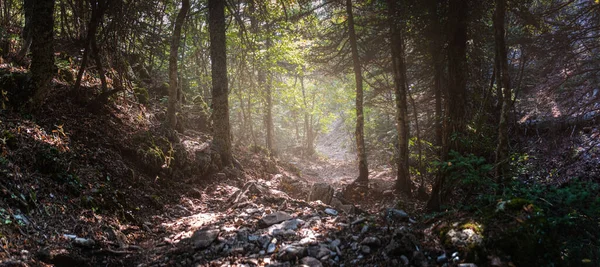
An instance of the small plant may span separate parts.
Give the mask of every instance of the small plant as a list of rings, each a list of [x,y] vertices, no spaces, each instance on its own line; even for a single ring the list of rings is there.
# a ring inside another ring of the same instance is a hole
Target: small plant
[[[472,154],[462,155],[455,151],[449,151],[449,160],[446,162],[438,162],[434,164],[443,172],[447,175],[449,184],[463,188],[467,191],[464,198],[469,198],[469,196],[475,192],[489,192],[490,189],[494,191],[497,187],[490,174],[493,168],[492,164],[486,163],[485,159]]]

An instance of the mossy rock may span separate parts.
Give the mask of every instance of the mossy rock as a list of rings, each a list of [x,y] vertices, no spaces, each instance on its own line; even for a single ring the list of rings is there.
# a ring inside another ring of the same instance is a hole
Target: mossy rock
[[[484,259],[484,229],[483,224],[472,220],[467,221],[450,223],[440,228],[439,235],[442,242],[445,247],[455,249],[460,251],[466,261],[478,262]]]

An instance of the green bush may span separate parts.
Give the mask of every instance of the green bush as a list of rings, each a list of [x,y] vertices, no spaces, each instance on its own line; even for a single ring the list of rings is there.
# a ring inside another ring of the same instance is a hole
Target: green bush
[[[574,180],[560,187],[548,186],[537,184],[527,185],[520,182],[514,182],[508,187],[504,198],[512,200],[500,202],[496,213],[492,218],[494,223],[502,223],[503,228],[496,238],[490,241],[490,245],[501,249],[512,257],[517,266],[585,266],[600,262],[600,186],[593,182]]]
[[[468,199],[473,194],[477,192],[480,193],[479,196],[488,196],[494,193],[497,188],[497,185],[490,174],[493,168],[492,164],[486,163],[485,159],[472,154],[462,155],[455,151],[449,151],[449,158],[447,162],[438,162],[434,163],[446,176],[448,181],[446,189],[447,190],[453,191],[453,188],[457,187],[465,190],[464,199]]]

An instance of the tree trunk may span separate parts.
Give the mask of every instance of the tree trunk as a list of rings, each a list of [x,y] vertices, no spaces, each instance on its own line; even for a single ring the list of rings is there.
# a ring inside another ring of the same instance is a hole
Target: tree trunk
[[[352,9],[352,0],[346,0],[346,7],[349,38],[349,42],[351,47],[354,73],[356,85],[356,124],[355,135],[357,146],[359,176],[356,180],[357,183],[368,184],[368,167],[365,143],[364,140],[364,124],[363,101],[363,86],[361,65],[360,62],[357,45],[357,40],[354,25],[354,21]]]
[[[86,37],[84,53],[82,58],[82,62],[80,67],[74,87],[76,91],[80,86],[83,75],[87,66],[87,62],[89,57],[90,51],[92,52],[97,65],[99,75],[101,79],[103,93],[107,92],[107,85],[101,60],[98,47],[96,41],[96,36],[97,28],[108,6],[107,2],[101,1],[91,1],[92,15],[88,27],[87,37]]]
[[[31,72],[33,84],[35,88],[35,93],[33,97],[33,103],[34,107],[38,107],[42,105],[50,88],[50,84],[54,74],[54,42],[53,38],[54,20],[54,0],[36,0],[30,5],[31,11],[24,13],[31,15],[31,27],[32,41],[31,50],[32,58],[30,72]]]
[[[36,14],[26,14],[32,12],[32,6],[35,0],[24,0],[23,4],[23,8],[25,13],[25,25],[22,31],[23,46],[21,48],[16,58],[17,62],[22,62],[30,48],[32,41],[31,23],[32,17]]]
[[[179,109],[179,104],[177,96],[178,94],[178,70],[177,66],[178,53],[181,36],[181,31],[185,18],[190,7],[190,0],[182,0],[182,5],[180,10],[176,19],[171,42],[169,60],[169,94],[167,112],[167,121],[168,125],[171,129],[175,129],[177,125],[177,119],[176,114]]]
[[[273,77],[271,72],[267,70],[265,74],[266,74],[266,83],[264,84],[265,96],[266,100],[265,113],[266,135],[266,143],[267,149],[272,157],[276,154],[274,144],[274,127],[272,109],[273,111],[272,86],[272,81]],[[267,35],[266,44],[266,62],[269,63],[270,59],[269,51],[271,46],[270,29],[268,24],[266,30]]]
[[[314,148],[314,140],[311,127],[310,126],[308,107],[305,87],[304,80],[304,73],[300,78],[301,88],[303,100],[304,110],[304,133],[305,143],[304,141],[306,155],[309,156],[313,155],[315,151]],[[305,70],[304,66],[303,69]]]
[[[445,162],[448,158],[448,154],[450,150],[461,152],[462,148],[460,142],[465,129],[466,105],[466,82],[467,64],[466,53],[467,29],[468,1],[464,0],[449,0],[449,22],[448,45],[448,73],[449,75],[447,100],[445,104],[445,109],[447,113],[443,120],[444,124],[443,130],[441,156],[440,161]],[[441,194],[443,190],[445,177],[441,173],[437,176],[433,187],[431,196],[427,204],[427,209],[432,210],[439,210],[443,200]],[[454,140],[449,140],[452,134]]]
[[[401,22],[396,1],[392,0],[388,0],[390,30],[391,40],[391,51],[394,83],[394,87],[396,111],[396,125],[398,133],[398,148],[397,171],[396,190],[403,193],[411,194],[411,183],[409,171],[409,159],[408,142],[409,134],[407,100],[407,82],[405,61],[404,60],[403,27],[398,27]]]
[[[225,17],[224,13],[225,2],[220,0],[209,0],[208,3],[209,14],[210,50],[212,73],[212,106],[213,112],[212,116],[214,132],[213,133],[213,142],[220,154],[223,166],[229,166],[233,163],[233,159],[231,150],[231,140],[228,98],[227,59],[226,54]]]
[[[506,0],[496,0],[496,9],[494,19],[494,31],[496,43],[496,51],[498,71],[500,73],[497,86],[502,89],[502,104],[499,125],[498,142],[495,154],[496,159],[495,178],[501,184],[506,178],[508,163],[508,115],[512,101],[511,102],[512,93],[511,95],[510,80],[508,70],[507,54],[505,40],[505,28],[504,26],[505,20]]]

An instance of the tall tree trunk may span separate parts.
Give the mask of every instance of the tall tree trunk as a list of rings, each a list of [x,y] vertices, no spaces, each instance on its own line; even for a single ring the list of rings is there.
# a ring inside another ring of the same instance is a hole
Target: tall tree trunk
[[[86,37],[84,53],[82,58],[82,62],[80,67],[74,87],[77,90],[79,87],[85,71],[90,52],[92,52],[97,65],[99,75],[101,79],[103,93],[107,91],[107,85],[98,48],[96,40],[96,35],[97,29],[108,6],[108,3],[103,0],[99,1],[91,1],[92,15],[88,27],[87,37]]]
[[[225,21],[224,9],[225,7],[225,1],[217,0],[208,0],[209,16],[210,50],[212,73],[212,103],[213,115],[212,113],[214,131],[213,136],[213,142],[220,154],[223,166],[230,166],[233,162],[231,145],[230,120],[229,116],[228,93],[227,65],[226,48]]]
[[[508,164],[508,115],[512,101],[511,102],[512,93],[511,95],[510,80],[508,70],[508,66],[507,53],[505,41],[505,20],[506,0],[496,0],[496,9],[494,19],[494,31],[496,43],[496,51],[498,71],[500,73],[498,81],[498,88],[502,88],[502,104],[499,125],[498,142],[495,154],[496,160],[495,176],[498,182],[501,183],[506,179],[506,175]]]
[[[364,140],[364,123],[363,100],[363,88],[362,71],[358,51],[356,34],[354,25],[354,21],[352,7],[352,0],[346,0],[346,7],[349,38],[349,42],[351,47],[354,73],[356,85],[356,122],[355,137],[357,145],[359,175],[355,182],[364,184],[368,184],[368,167],[365,143]]]
[[[16,58],[17,62],[21,62],[24,58],[29,50],[32,42],[31,23],[32,17],[36,14],[26,14],[33,11],[32,10],[31,6],[35,0],[23,0],[23,4],[25,15],[25,25],[22,31],[23,46],[21,48]]]
[[[397,171],[396,190],[403,193],[411,194],[411,183],[409,171],[409,159],[408,142],[409,134],[407,100],[407,85],[406,68],[404,58],[404,52],[403,27],[397,27],[402,23],[400,19],[398,5],[397,1],[393,0],[388,0],[390,30],[391,40],[391,54],[394,80],[396,113],[396,125],[398,133],[398,148]]]
[[[177,125],[177,119],[176,114],[179,109],[178,94],[178,67],[177,63],[178,59],[178,54],[181,36],[181,31],[185,18],[190,7],[190,0],[182,0],[182,5],[180,10],[176,19],[171,42],[169,60],[169,94],[167,112],[167,121],[168,125],[171,129],[175,129]]]
[[[442,53],[443,45],[440,39],[441,32],[438,11],[438,0],[428,0],[429,24],[429,51],[431,58],[431,65],[434,73],[433,76],[433,93],[435,97],[435,118],[434,122],[435,128],[435,146],[442,146],[442,123],[443,119],[442,108],[442,82],[443,62]]]
[[[442,142],[441,161],[443,162],[447,160],[449,151],[454,150],[459,152],[463,149],[459,143],[465,128],[466,112],[466,83],[467,63],[466,54],[467,30],[468,0],[449,0],[449,7],[448,60],[448,73],[449,75],[447,100],[445,104],[445,109],[447,113],[444,117],[444,122]],[[427,204],[428,210],[439,210],[443,200],[442,194],[445,177],[441,173],[436,179],[433,187],[431,196]],[[451,135],[455,136],[454,140],[450,140]]]
[[[276,152],[274,145],[274,130],[273,115],[272,113],[273,109],[272,86],[272,81],[273,77],[271,72],[265,69],[266,73],[266,83],[264,84],[265,96],[266,100],[265,113],[266,135],[266,143],[267,149],[272,157]],[[268,24],[266,30],[267,35],[266,44],[266,62],[270,62],[270,57],[269,52],[271,45],[270,28]]]
[[[306,156],[310,156],[315,153],[314,146],[314,141],[313,143],[314,138],[312,136],[312,130],[310,126],[308,107],[305,87],[304,80],[304,75],[303,73],[300,77],[301,88],[303,100],[304,110],[304,133],[305,143],[304,141]]]
[[[50,84],[54,74],[54,40],[53,36],[54,22],[54,0],[36,0],[30,5],[31,11],[24,13],[31,15],[31,24],[32,44],[31,49],[32,59],[30,71],[31,72],[33,84],[35,88],[35,93],[33,97],[33,103],[34,107],[38,107],[42,105],[50,88]]]

